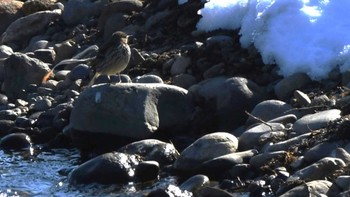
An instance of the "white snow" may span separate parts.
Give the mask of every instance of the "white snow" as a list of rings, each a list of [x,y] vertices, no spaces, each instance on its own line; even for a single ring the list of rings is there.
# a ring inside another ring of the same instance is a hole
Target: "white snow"
[[[221,28],[224,29],[240,29],[241,39],[240,39],[242,47],[247,47],[253,44],[261,54],[265,64],[271,64],[275,63],[279,66],[280,74],[284,76],[288,76],[297,72],[303,72],[308,74],[312,79],[319,80],[327,77],[330,71],[338,66],[342,72],[350,68],[350,11],[350,0],[211,0],[206,3],[204,8],[197,12],[203,16],[197,25],[197,30],[209,31]]]

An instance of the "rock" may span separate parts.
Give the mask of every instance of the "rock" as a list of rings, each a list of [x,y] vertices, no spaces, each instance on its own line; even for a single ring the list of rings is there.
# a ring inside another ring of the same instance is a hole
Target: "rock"
[[[234,194],[231,194],[231,193],[221,189],[213,187],[207,186],[202,188],[197,192],[198,196],[203,197],[214,197],[212,196],[221,197],[234,197]]]
[[[229,170],[228,170],[226,174],[228,178],[237,179],[235,178],[239,177],[243,179],[251,179],[256,176],[254,168],[249,164],[238,164],[234,166]]]
[[[112,34],[117,31],[120,31],[127,25],[128,15],[121,13],[115,13],[109,17],[105,23],[105,26],[103,27],[104,31],[104,37],[103,35],[104,40],[109,40]]]
[[[241,152],[232,153],[217,157],[207,161],[203,162],[202,166],[201,167],[201,171],[205,174],[211,177],[219,177],[224,174],[225,175],[227,175],[227,170],[231,169],[234,166],[238,164],[242,164],[243,162],[247,161],[252,157],[257,154],[258,154],[258,151],[253,149],[254,150],[249,150]],[[218,170],[216,169],[220,169],[220,173]]]
[[[167,21],[165,20],[173,13],[168,9],[165,10],[157,12],[148,18],[144,26],[146,30],[150,30],[156,26],[158,24],[163,21]]]
[[[42,49],[49,49],[47,48],[51,45],[50,44],[47,40],[43,39],[38,39],[40,40],[35,39],[34,41],[32,38],[30,42],[24,51],[30,52]]]
[[[214,133],[208,134],[200,138],[193,143],[184,150],[174,164],[174,168],[180,171],[190,172],[194,172],[200,169],[201,165],[205,162],[224,155],[228,154],[233,153],[237,150],[238,146],[238,141],[236,137],[231,134],[223,132],[218,132]]]
[[[305,180],[318,180],[331,175],[336,172],[336,171],[341,169],[347,165],[341,159],[329,157],[326,157],[304,168],[297,171],[291,176],[287,179],[292,180],[298,179]]]
[[[55,79],[60,80],[65,80],[70,72],[72,71],[69,70],[61,70],[55,73]]]
[[[274,144],[270,144],[265,147],[265,152],[270,152],[279,151],[283,151],[281,150],[287,151],[291,146],[301,144],[303,141],[311,136],[311,133],[304,133],[306,134],[299,135],[295,137],[282,141],[278,142]]]
[[[105,26],[106,22],[110,16],[111,16],[117,13],[131,13],[134,11],[141,11],[143,5],[142,1],[136,0],[120,0],[122,1],[117,1],[110,3],[105,4],[102,9],[101,12],[101,14],[98,23],[98,29],[102,30]]]
[[[16,113],[14,110],[10,109],[6,110],[1,110],[0,113],[0,119],[5,120],[14,120],[21,114]]]
[[[143,76],[139,76],[133,79],[132,82],[135,83],[159,83],[163,84],[164,83],[162,79],[158,76],[154,75],[141,75]]]
[[[36,58],[46,63],[53,63],[55,61],[56,55],[55,51],[52,49],[37,49],[39,50],[35,50],[34,53],[35,58]]]
[[[24,54],[16,52],[9,57],[5,62],[5,77],[2,89],[10,99],[18,98],[22,96],[22,89],[24,89],[30,84],[41,84],[42,79],[49,70],[48,65],[36,59],[31,58]]]
[[[6,95],[2,94],[0,94],[0,104],[2,104],[3,105],[8,103],[8,97]]]
[[[73,185],[82,184],[97,183],[104,184],[127,183],[133,179],[134,173],[136,165],[138,165],[140,161],[139,157],[122,153],[114,152],[106,153],[90,160],[82,164],[69,173],[68,178],[69,183]]]
[[[29,149],[32,145],[30,137],[27,134],[23,133],[14,133],[12,134],[6,135],[5,137],[1,138],[0,143],[0,148],[3,150],[9,150],[20,151],[25,149]]]
[[[135,142],[134,142],[123,147],[117,150],[120,152],[130,154],[136,154],[142,156],[145,161],[152,160],[156,161],[162,166],[171,164],[178,158],[179,154],[175,148],[173,144],[167,143],[154,139],[147,139]]]
[[[8,134],[9,134],[9,132],[15,125],[14,121],[12,120],[0,120],[0,138]]]
[[[12,48],[6,45],[0,45],[0,59],[8,58],[9,56],[13,54],[13,52]]]
[[[92,16],[97,16],[100,12],[100,7],[95,3],[90,2],[92,1],[86,0],[77,0],[73,1],[68,1],[65,5],[64,10],[62,14],[62,18],[65,23],[70,26],[76,25],[83,22],[83,19],[85,19]]]
[[[126,137],[134,139],[141,139],[148,138],[158,133],[162,135],[178,135],[187,130],[194,109],[191,98],[184,89],[169,85],[161,84],[136,84],[120,83],[115,85],[107,84],[95,85],[82,92],[76,101],[70,117],[71,136],[77,141],[84,142],[81,138],[85,135],[93,134],[100,135],[104,134],[109,135],[109,138],[113,137]],[[99,144],[100,147],[106,145],[101,143],[92,137],[92,140]]]
[[[88,65],[84,64],[80,64],[76,66],[71,70],[69,77],[69,78],[73,81],[80,79],[85,79],[89,77],[90,73],[90,69]]]
[[[275,151],[277,152],[273,152],[263,153],[259,154],[252,157],[249,162],[251,166],[252,166],[256,169],[258,169],[264,165],[265,165],[272,160],[278,160],[286,157],[287,153],[286,151]]]
[[[208,177],[204,175],[199,174],[191,177],[184,182],[179,186],[181,190],[189,191],[190,192],[195,196],[197,196],[197,192],[203,188],[203,187],[208,186],[210,182]]]
[[[333,157],[341,159],[347,164],[349,164],[350,162],[350,155],[345,149],[341,148],[335,148],[337,149],[333,150],[330,156]]]
[[[296,121],[293,125],[293,130],[298,134],[302,134],[326,127],[329,122],[337,119],[341,117],[341,111],[337,109],[331,109],[312,114],[306,115]]]
[[[56,0],[32,0],[30,1],[26,1],[23,6],[22,9],[25,15],[29,15],[34,13],[37,12],[42,11],[49,10],[53,7],[56,2]]]
[[[172,84],[183,88],[188,89],[188,88],[196,83],[196,79],[193,75],[187,74],[179,74],[181,75],[177,75],[173,77],[173,81]]]
[[[311,82],[311,80],[306,73],[297,73],[285,78],[284,78],[275,85],[274,90],[276,97],[281,100],[286,100],[288,97],[292,95],[294,91],[300,89],[306,85]]]
[[[228,78],[222,77],[218,77],[205,80],[190,87],[188,92],[193,96],[197,106],[196,111],[193,117],[193,122],[194,132],[210,131],[214,130],[221,131],[233,130],[242,124],[247,118],[245,111],[249,111],[258,103],[266,98],[266,91],[251,81],[244,78],[236,77]]]
[[[33,110],[38,111],[43,111],[48,109],[52,106],[52,102],[48,99],[42,99],[38,100],[34,103]]]
[[[50,22],[52,22],[58,19],[61,15],[61,10],[54,10],[52,11],[42,11],[34,13],[18,19],[12,23],[10,25],[6,30],[3,35],[2,38],[2,44],[5,44],[14,42],[19,43],[22,45],[26,43],[27,39],[28,39],[33,36],[38,34],[44,30]]]
[[[263,144],[259,142],[260,137],[265,134],[278,131],[283,131],[285,128],[282,124],[278,123],[269,123],[269,126],[265,124],[260,124],[256,126],[245,131],[239,138],[239,149],[242,150],[246,150],[254,148],[256,148],[259,150],[262,146]],[[268,142],[263,142],[266,143]]]
[[[132,47],[131,50],[131,55],[130,60],[128,66],[131,67],[138,65],[139,65],[145,61],[145,59],[141,53],[140,52],[140,51],[135,48]],[[130,33],[128,32],[127,32],[128,34]]]
[[[24,14],[21,12],[21,8],[22,8],[24,3],[22,1],[14,0],[2,0],[0,3],[0,35],[3,34],[3,33],[9,25],[17,19],[21,17]]]
[[[212,66],[203,73],[203,78],[205,79],[221,76],[225,74],[225,65],[224,63],[220,63],[218,64],[217,64],[213,66]]]
[[[279,117],[283,115],[289,114],[292,112],[287,112],[292,109],[292,106],[282,101],[276,100],[265,100],[256,105],[250,114],[255,117],[267,122],[268,121],[275,118]],[[258,123],[258,120],[254,119],[253,117],[249,117],[246,122],[246,126],[251,125],[255,123]]]
[[[348,175],[340,175],[342,176],[338,176],[335,181],[336,185],[344,191],[349,190],[350,190],[350,176]]]
[[[181,190],[180,188],[175,185],[167,185],[166,188],[162,189],[159,188],[151,191],[151,192],[148,193],[147,197],[164,197],[181,196],[192,196],[192,192],[191,194],[190,192]]]
[[[316,181],[312,181],[304,183],[292,189],[281,195],[280,196],[280,197],[284,197],[303,196],[335,196],[333,195],[329,195],[329,194],[331,191],[332,182],[331,182],[324,180],[314,180]]]
[[[281,116],[270,120],[266,122],[269,123],[280,123],[284,125],[293,124],[297,119],[297,117],[296,116],[292,114],[288,114],[288,115]]]
[[[189,66],[191,62],[191,58],[189,57],[187,57],[179,55],[175,58],[175,60],[171,67],[171,71],[170,71],[172,76],[178,75],[180,74],[184,74]]]
[[[77,47],[74,42],[64,41],[66,42],[59,43],[54,45],[54,49],[56,53],[56,57],[55,61],[56,63],[61,61],[72,57],[77,51]],[[81,63],[80,61],[79,63]]]
[[[136,167],[135,172],[135,176],[137,180],[138,181],[143,182],[155,180],[158,178],[158,174],[160,170],[159,163],[155,161],[141,161]]]
[[[323,142],[312,147],[304,153],[304,158],[306,162],[312,163],[317,161],[321,159],[330,155],[332,151],[336,149],[337,147],[341,147],[345,146],[346,143],[343,141],[334,141],[332,142]]]
[[[311,100],[308,96],[308,95],[298,90],[297,89],[294,93],[294,98],[295,96],[296,100],[300,105],[300,106],[305,107],[310,105],[311,104]]]
[[[121,74],[119,75],[110,75],[109,78],[110,76],[110,81],[108,82],[113,83],[132,83],[132,81],[130,77],[131,76],[129,76],[125,74]]]

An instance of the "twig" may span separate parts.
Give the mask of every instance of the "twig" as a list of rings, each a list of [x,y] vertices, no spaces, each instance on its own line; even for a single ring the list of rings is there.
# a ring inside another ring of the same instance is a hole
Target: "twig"
[[[270,128],[271,130],[272,131],[273,131],[273,127],[268,123],[260,118],[257,117],[253,115],[246,111],[245,112],[246,114],[255,120],[262,123],[263,124],[264,124]]]

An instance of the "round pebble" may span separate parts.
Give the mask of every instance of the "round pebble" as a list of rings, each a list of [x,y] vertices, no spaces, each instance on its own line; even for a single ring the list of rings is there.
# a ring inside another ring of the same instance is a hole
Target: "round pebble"
[[[30,148],[32,143],[30,138],[27,134],[21,133],[15,133],[7,135],[0,140],[0,148],[4,150],[11,150],[18,151],[23,150],[27,148]]]

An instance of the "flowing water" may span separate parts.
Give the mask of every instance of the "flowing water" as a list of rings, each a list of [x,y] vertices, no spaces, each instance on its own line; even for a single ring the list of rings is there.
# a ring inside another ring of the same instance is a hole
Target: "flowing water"
[[[178,197],[191,197],[191,193],[179,190],[176,178],[170,176],[162,178],[156,182],[144,184],[137,184],[131,183],[123,185],[105,185],[93,184],[73,187],[68,184],[67,175],[70,170],[77,166],[80,162],[79,152],[75,149],[56,149],[49,152],[42,152],[34,154],[30,151],[22,152],[16,152],[6,153],[0,150],[0,197],[25,197],[29,196],[46,197],[64,197],[68,196],[81,197],[92,196],[117,197],[140,197],[144,196],[149,192],[158,188],[166,189]],[[244,197],[249,196],[245,194],[236,194],[235,196]]]
[[[57,197],[72,196],[78,197],[93,196],[144,196],[144,194],[155,188],[167,188],[172,185],[175,185],[176,180],[172,177],[164,178],[153,184],[147,185],[135,185],[132,183],[122,186],[118,185],[102,185],[94,184],[75,187],[69,186],[66,175],[68,171],[79,164],[79,152],[74,149],[58,149],[48,152],[41,152],[34,156],[28,152],[14,153],[6,153],[0,150],[0,197],[35,196],[53,196]]]

